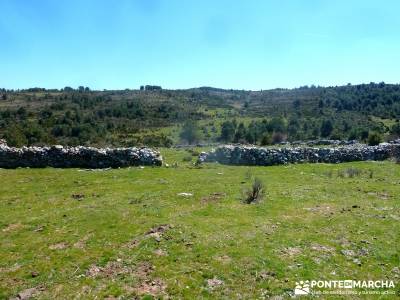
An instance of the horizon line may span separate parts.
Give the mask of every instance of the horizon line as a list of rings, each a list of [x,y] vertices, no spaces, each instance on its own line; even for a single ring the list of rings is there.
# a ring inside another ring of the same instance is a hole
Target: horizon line
[[[292,87],[284,87],[266,88],[256,89],[224,88],[213,86],[209,86],[205,85],[201,86],[197,86],[186,88],[165,88],[161,86],[163,85],[153,84],[139,85],[138,88],[115,88],[92,89],[90,86],[80,85],[74,88],[74,87],[67,85],[61,88],[49,88],[37,86],[24,88],[10,88],[0,87],[0,90],[4,90],[10,92],[26,91],[33,89],[40,89],[46,91],[62,91],[66,88],[72,88],[74,91],[79,89],[79,87],[88,87],[90,91],[96,92],[113,91],[140,91],[140,86],[157,86],[161,87],[161,90],[168,91],[178,91],[198,89],[211,89],[231,91],[258,91],[281,90],[292,90],[304,88],[329,88],[351,86],[369,85],[374,84],[395,85],[399,85],[400,83],[389,83],[384,81],[376,82],[370,81],[372,82],[367,83],[366,82],[353,84],[352,83],[333,85],[323,85],[309,84]]]

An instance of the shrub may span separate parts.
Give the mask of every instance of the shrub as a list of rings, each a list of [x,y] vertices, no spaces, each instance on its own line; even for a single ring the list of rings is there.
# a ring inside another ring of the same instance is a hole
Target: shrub
[[[264,186],[262,182],[259,178],[255,178],[250,189],[244,191],[243,200],[243,202],[247,204],[251,204],[259,201],[262,199],[264,192]]]
[[[262,136],[261,141],[262,142],[260,142],[262,146],[269,145],[272,143],[272,138],[270,134],[266,133]]]
[[[195,156],[196,157],[200,155],[200,152],[194,149],[190,148],[191,149],[186,149],[187,152],[191,154],[191,156]]]
[[[369,133],[367,141],[368,143],[368,145],[373,146],[377,145],[382,142],[382,138],[380,134],[376,132],[372,132],[370,133]]]
[[[399,137],[400,137],[400,123],[397,123],[392,126],[390,131],[394,136]]]
[[[185,162],[191,162],[192,160],[192,156],[190,155],[185,155],[187,156],[183,157],[182,161]]]

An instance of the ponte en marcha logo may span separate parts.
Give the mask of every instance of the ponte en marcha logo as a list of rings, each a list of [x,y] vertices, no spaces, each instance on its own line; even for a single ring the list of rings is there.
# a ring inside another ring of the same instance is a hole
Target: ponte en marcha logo
[[[394,281],[390,280],[306,280],[302,281],[296,282],[294,293],[296,295],[326,294],[395,294],[395,285]]]

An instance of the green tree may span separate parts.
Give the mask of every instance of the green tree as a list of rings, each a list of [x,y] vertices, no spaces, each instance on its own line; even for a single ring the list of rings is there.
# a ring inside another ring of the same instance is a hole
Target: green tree
[[[369,134],[368,130],[362,130],[360,134],[360,138],[362,141],[366,141],[368,138]]]
[[[28,144],[28,141],[21,127],[13,125],[9,127],[7,131],[5,132],[4,137],[7,142],[8,146],[20,147]]]
[[[400,136],[400,123],[397,123],[392,126],[390,131],[391,133],[392,134],[398,137]]]
[[[333,127],[332,121],[328,119],[329,120],[325,120],[322,122],[320,132],[322,137],[327,137],[332,133]]]
[[[196,122],[190,120],[186,122],[185,122],[183,126],[180,134],[180,138],[185,141],[189,144],[193,144],[200,141],[201,137],[201,133]]]
[[[296,119],[292,119],[289,121],[288,128],[288,135],[291,141],[298,138],[298,130],[300,127],[299,121]]]
[[[268,125],[270,132],[275,131],[273,132],[278,132],[282,133],[286,132],[286,125],[285,120],[281,117],[273,117],[269,123]]]
[[[240,123],[237,129],[235,134],[234,141],[236,143],[243,143],[245,141],[246,135],[246,129],[243,123]]]
[[[222,123],[221,127],[221,131],[220,140],[224,142],[232,142],[235,134],[236,127],[234,123],[230,121],[226,121]]]

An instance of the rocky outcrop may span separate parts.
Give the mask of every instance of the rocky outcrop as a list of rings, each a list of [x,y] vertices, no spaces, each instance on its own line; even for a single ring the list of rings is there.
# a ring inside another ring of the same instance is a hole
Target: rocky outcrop
[[[302,163],[306,162],[313,163],[321,162],[326,163],[337,163],[355,161],[376,160],[376,161],[388,159],[396,149],[400,149],[400,144],[395,144],[383,143],[377,146],[356,145],[350,146],[344,146],[333,148],[317,148],[307,147],[285,148],[263,148],[251,146],[240,146],[228,145],[219,147],[207,153],[204,152],[199,155],[199,162],[218,162],[222,164],[235,165],[249,165],[266,166],[293,163]]]
[[[67,168],[89,168],[93,169],[100,168],[114,168],[132,166],[162,166],[162,158],[159,152],[153,150],[148,148],[114,148],[116,149],[106,148],[102,149],[98,148],[78,146],[76,147],[64,147],[59,145],[47,147],[27,147],[17,148],[7,146],[3,140],[0,144],[0,168],[12,168],[23,167],[40,168],[44,167]]]

